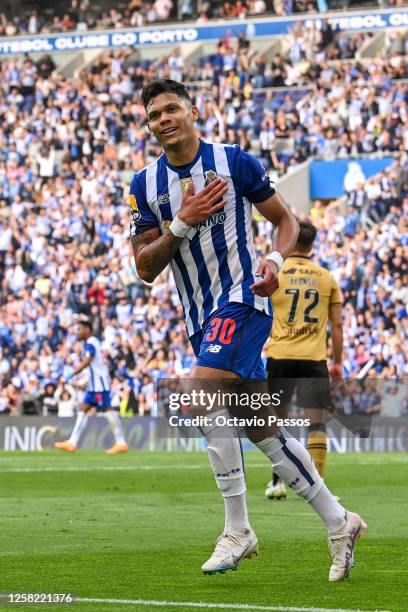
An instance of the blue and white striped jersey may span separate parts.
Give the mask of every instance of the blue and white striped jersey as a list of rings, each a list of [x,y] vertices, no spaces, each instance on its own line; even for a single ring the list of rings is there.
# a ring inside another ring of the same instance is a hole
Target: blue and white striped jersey
[[[108,369],[104,362],[103,356],[101,352],[101,343],[95,336],[91,336],[86,340],[85,347],[85,352],[86,356],[92,356],[92,360],[89,366],[89,378],[87,386],[87,391],[97,392],[110,391],[110,378]]]
[[[195,193],[199,192],[211,181],[219,177],[228,181],[228,191],[223,198],[229,202],[223,209],[213,214],[209,219],[195,227],[196,233],[192,239],[185,238],[171,263],[173,273],[185,314],[188,336],[192,335],[201,329],[203,323],[211,313],[229,302],[243,303],[272,315],[272,308],[269,298],[256,297],[249,288],[254,282],[254,276],[258,266],[253,242],[251,204],[263,202],[275,193],[275,189],[259,160],[236,145],[214,144],[200,140],[199,150],[193,161],[186,166],[173,166],[163,153],[156,161],[134,176],[130,189],[130,201],[131,215],[130,236],[142,233],[154,227],[166,228],[180,210],[183,194],[192,179]]]

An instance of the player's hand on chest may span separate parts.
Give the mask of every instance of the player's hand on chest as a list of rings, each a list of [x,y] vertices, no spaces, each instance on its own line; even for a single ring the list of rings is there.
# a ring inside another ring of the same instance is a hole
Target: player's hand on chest
[[[191,177],[185,179],[181,179],[181,199],[180,208],[177,214],[180,219],[189,225],[193,226],[198,225],[208,220],[212,215],[225,207],[229,203],[225,197],[228,191],[229,187],[228,181],[223,178],[215,178],[202,187],[196,186]]]

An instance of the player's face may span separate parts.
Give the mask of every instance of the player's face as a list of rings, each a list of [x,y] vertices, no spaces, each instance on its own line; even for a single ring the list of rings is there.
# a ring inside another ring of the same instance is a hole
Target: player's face
[[[177,148],[195,136],[194,122],[198,116],[198,112],[196,107],[192,107],[184,99],[173,93],[163,93],[152,99],[147,108],[147,117],[150,130],[164,148]]]
[[[86,338],[87,332],[87,327],[83,325],[79,324],[77,326],[77,336],[79,340],[83,340]]]

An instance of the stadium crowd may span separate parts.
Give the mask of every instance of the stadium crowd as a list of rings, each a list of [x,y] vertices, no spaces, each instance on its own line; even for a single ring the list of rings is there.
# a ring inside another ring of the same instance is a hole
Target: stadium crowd
[[[312,13],[343,9],[345,4],[328,0],[227,0],[223,2],[218,0],[209,0],[202,2],[195,0],[152,0],[146,3],[141,0],[131,0],[125,9],[118,8],[117,3],[104,1],[102,8],[99,3],[96,7],[88,0],[72,0],[62,8],[57,4],[49,10],[47,15],[35,9],[23,11],[20,2],[10,3],[8,12],[0,13],[0,36],[7,36],[62,33],[75,30],[82,31],[93,29],[110,29],[139,27],[153,23],[195,19],[199,24],[215,19],[243,19],[263,14],[288,15],[299,13]],[[379,5],[383,8],[404,4],[404,0],[380,0],[370,4],[374,7]],[[353,9],[362,4],[367,7],[367,2],[358,1],[346,3]]]
[[[269,12],[281,15],[299,12],[315,12],[320,4],[322,10],[328,10],[326,0],[291,0],[275,0],[271,3],[267,0],[239,0],[235,2],[218,2],[210,1],[201,3],[197,11],[197,2],[192,0],[155,0],[151,2],[144,3],[140,0],[132,0],[125,10],[119,10],[114,2],[104,10],[94,10],[89,0],[71,0],[70,4],[62,14],[55,13],[51,16],[40,15],[35,9],[24,14],[7,15],[3,12],[0,16],[0,35],[13,36],[20,34],[57,33],[75,30],[83,31],[96,28],[104,29],[138,27],[160,21],[197,19],[200,24],[211,19],[240,19]]]
[[[244,35],[235,40],[222,40],[217,48],[218,65],[213,58],[187,70],[177,51],[155,62],[142,61],[123,51],[104,54],[88,69],[69,81],[54,71],[55,63],[48,55],[35,62],[30,58],[1,61],[0,126],[0,411],[13,414],[51,410],[70,415],[77,402],[75,387],[61,385],[61,378],[72,372],[82,349],[75,336],[74,324],[77,313],[88,313],[94,320],[96,333],[100,335],[113,380],[114,403],[124,413],[148,414],[154,412],[155,378],[188,373],[194,362],[193,350],[186,341],[181,307],[171,276],[165,271],[151,287],[139,279],[129,249],[127,192],[133,174],[160,154],[160,149],[148,133],[138,93],[142,85],[158,75],[190,82],[201,115],[196,128],[204,138],[238,144],[261,156],[274,176],[314,154],[329,159],[371,151],[399,153],[399,159],[389,170],[366,182],[347,185],[348,208],[345,215],[316,201],[310,213],[320,232],[315,256],[334,273],[345,295],[345,371],[354,378],[365,366],[370,376],[398,377],[408,373],[407,333],[406,238],[404,230],[408,208],[408,140],[407,85],[398,81],[407,69],[401,54],[360,63],[356,60],[348,63],[310,56],[307,69],[292,77],[294,89],[277,98],[273,88],[286,83],[286,70],[304,61],[304,50],[295,58],[276,56],[271,63],[254,51]],[[264,254],[271,244],[270,227],[260,219],[254,218],[257,253]],[[269,90],[257,98],[260,76]],[[277,151],[273,144],[281,138],[289,148]],[[337,39],[332,39],[321,47],[323,56]]]
[[[364,153],[402,151],[406,149],[408,140],[407,105],[407,88],[403,81],[408,75],[408,66],[404,56],[407,49],[405,32],[398,33],[400,44],[390,44],[381,56],[364,60],[354,57],[344,62],[344,49],[361,48],[370,42],[371,34],[334,35],[326,23],[327,35],[311,24],[300,33],[297,29],[287,36],[288,53],[277,54],[271,59],[256,50],[244,33],[234,40],[229,35],[221,40],[214,52],[191,65],[185,65],[178,49],[153,61],[139,59],[135,53],[126,57],[107,55],[96,63],[88,74],[80,75],[92,91],[110,94],[116,103],[125,105],[126,118],[131,109],[136,120],[129,128],[134,141],[144,110],[135,102],[134,93],[147,81],[157,76],[179,80],[190,84],[200,113],[199,128],[204,136],[212,140],[239,144],[248,151],[259,150],[265,166],[276,176],[280,176],[312,155],[322,156],[331,159]],[[145,149],[144,134],[140,146]]]

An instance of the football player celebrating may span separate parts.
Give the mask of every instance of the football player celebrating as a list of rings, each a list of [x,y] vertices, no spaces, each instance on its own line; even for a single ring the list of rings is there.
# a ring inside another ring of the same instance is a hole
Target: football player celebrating
[[[141,96],[147,115],[149,128],[165,150],[156,161],[135,175],[130,187],[131,221],[130,232],[136,265],[141,279],[151,283],[170,264],[184,309],[187,331],[198,361],[191,378],[207,382],[215,379],[246,380],[266,380],[266,374],[260,354],[271,330],[272,310],[269,296],[278,288],[278,272],[288,254],[293,251],[298,233],[298,223],[278,194],[259,161],[239,147],[205,142],[197,137],[194,124],[199,114],[183,84],[167,79],[156,79],[143,89]],[[266,426],[245,428],[247,435],[270,460],[275,471],[292,486],[293,490],[309,502],[328,527],[333,560],[328,580],[339,580],[348,575],[353,547],[366,525],[357,514],[349,513],[339,504],[324,484],[308,452],[298,441],[282,430]],[[236,568],[241,560],[258,552],[257,538],[249,523],[246,505],[246,485],[240,441],[233,427],[222,429],[212,424],[200,429],[208,444],[208,454],[217,484],[224,498],[226,514],[224,530],[211,557],[201,568],[204,573],[214,573]],[[276,229],[276,250],[258,264],[256,259],[251,227],[252,203]]]

